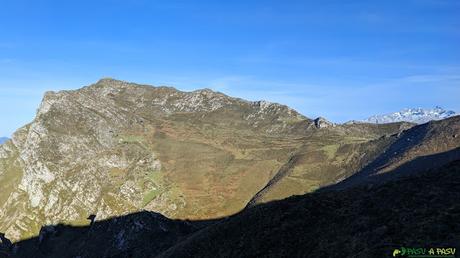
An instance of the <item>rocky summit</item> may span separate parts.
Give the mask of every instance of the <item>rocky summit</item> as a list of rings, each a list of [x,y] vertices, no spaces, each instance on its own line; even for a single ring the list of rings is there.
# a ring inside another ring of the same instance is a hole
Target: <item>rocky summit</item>
[[[383,124],[356,123],[340,125],[329,122],[323,118],[312,120],[284,105],[262,101],[248,101],[232,97],[207,89],[190,92],[182,92],[170,87],[156,87],[103,78],[96,83],[78,90],[46,93],[33,121],[16,131],[10,141],[0,145],[0,232],[5,232],[9,239],[16,241],[39,235],[40,230],[47,225],[65,224],[72,227],[89,226],[88,216],[94,214],[96,222],[144,211],[159,213],[173,220],[207,221],[227,217],[260,204],[308,193],[341,182],[353,175],[369,175],[370,171],[385,174],[409,162],[418,163],[420,157],[449,152],[451,156],[433,163],[432,168],[440,167],[457,158],[458,152],[450,152],[459,147],[459,119],[455,117],[434,123],[428,129],[406,122]],[[184,223],[184,230],[197,230]],[[401,159],[391,153],[405,153]],[[353,186],[367,180],[353,180]],[[422,169],[414,165],[413,170]]]

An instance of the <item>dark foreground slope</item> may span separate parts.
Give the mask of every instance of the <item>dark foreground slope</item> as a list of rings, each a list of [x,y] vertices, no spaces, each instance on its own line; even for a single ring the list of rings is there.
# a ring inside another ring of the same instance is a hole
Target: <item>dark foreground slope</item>
[[[221,257],[390,257],[393,249],[401,246],[428,247],[460,247],[460,161],[454,161],[442,168],[388,182],[380,185],[355,187],[339,191],[318,192],[255,206],[229,218],[213,221],[191,222],[169,220],[162,216],[147,212],[120,217],[97,223],[92,227],[54,227],[57,231],[49,235],[35,238],[17,243],[15,248],[18,252],[11,257]]]
[[[460,161],[456,161],[438,170],[390,182],[374,187],[366,186],[340,191],[323,192],[294,197],[255,207],[219,224],[201,231],[162,254],[162,257],[391,257],[393,249],[402,246],[411,246],[420,247],[439,246],[460,247]]]
[[[16,243],[11,249],[11,256],[16,257],[53,258],[76,257],[145,257],[154,256],[183,240],[194,232],[202,228],[214,223],[214,221],[182,221],[169,219],[158,213],[144,211],[119,217],[96,222],[91,226],[83,226],[79,227],[61,224],[43,227],[40,232],[40,236]]]
[[[339,183],[323,189],[342,189],[361,184],[374,184],[388,181],[399,177],[417,173],[429,169],[435,169],[456,160],[460,160],[460,116],[457,116],[438,121],[434,121],[413,127],[398,134],[395,141],[374,160],[362,169]]]

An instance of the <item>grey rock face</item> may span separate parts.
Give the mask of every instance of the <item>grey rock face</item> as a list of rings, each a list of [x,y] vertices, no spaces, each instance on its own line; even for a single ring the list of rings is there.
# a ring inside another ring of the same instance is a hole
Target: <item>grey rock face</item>
[[[265,102],[250,102],[229,97],[224,94],[205,89],[192,92],[182,92],[169,87],[156,87],[141,85],[110,79],[104,79],[95,84],[73,91],[47,92],[33,121],[16,132],[10,141],[0,146],[0,182],[2,189],[0,200],[0,232],[5,232],[10,239],[16,240],[36,234],[42,225],[63,222],[81,224],[87,223],[86,218],[89,214],[94,214],[100,219],[121,215],[146,208],[169,215],[179,212],[186,204],[176,189],[165,185],[170,183],[163,179],[162,164],[145,137],[147,131],[153,134],[160,125],[157,121],[166,121],[172,116],[177,119],[185,114],[191,115],[182,118],[184,124],[189,123],[187,119],[211,115],[222,110],[241,110],[241,119],[236,121],[253,130],[259,130],[264,133],[273,134],[300,128],[299,123],[309,124],[308,120],[296,112],[282,105]]]
[[[326,128],[335,126],[335,124],[329,121],[322,117],[319,117],[314,120],[314,123],[316,127],[317,128],[321,129],[322,128]]]

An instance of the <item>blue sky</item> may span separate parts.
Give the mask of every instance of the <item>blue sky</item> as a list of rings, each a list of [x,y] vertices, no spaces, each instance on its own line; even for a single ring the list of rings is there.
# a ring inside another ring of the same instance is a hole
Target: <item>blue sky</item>
[[[254,100],[264,99],[289,105],[309,117],[323,116],[336,122],[365,118],[370,115],[391,112],[407,107],[433,107],[437,105],[460,112],[460,2],[456,0],[316,1],[237,1],[44,1],[0,0],[0,135],[9,135],[19,127],[31,121],[46,90],[75,89],[92,83],[103,77],[108,77],[148,84],[174,86],[185,91],[207,87],[234,96]]]

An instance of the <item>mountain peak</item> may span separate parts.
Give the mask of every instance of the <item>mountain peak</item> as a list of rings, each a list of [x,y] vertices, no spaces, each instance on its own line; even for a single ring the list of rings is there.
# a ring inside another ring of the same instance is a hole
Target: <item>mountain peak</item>
[[[124,89],[131,88],[134,86],[140,86],[142,85],[126,81],[116,79],[112,78],[102,78],[95,83],[83,88],[94,90],[101,90],[101,89],[105,91],[108,90],[120,90]]]
[[[124,84],[128,83],[128,82],[121,80],[116,79],[108,77],[103,77],[105,78],[102,78],[96,82],[96,85],[106,85],[111,86],[115,85]]]
[[[458,115],[458,113],[450,110],[446,110],[439,106],[435,106],[435,107],[431,109],[417,108],[406,108],[394,113],[390,113],[382,115],[375,115],[363,120],[364,122],[382,124],[386,123],[401,122],[410,122],[414,123],[421,124],[434,120],[439,120]]]

